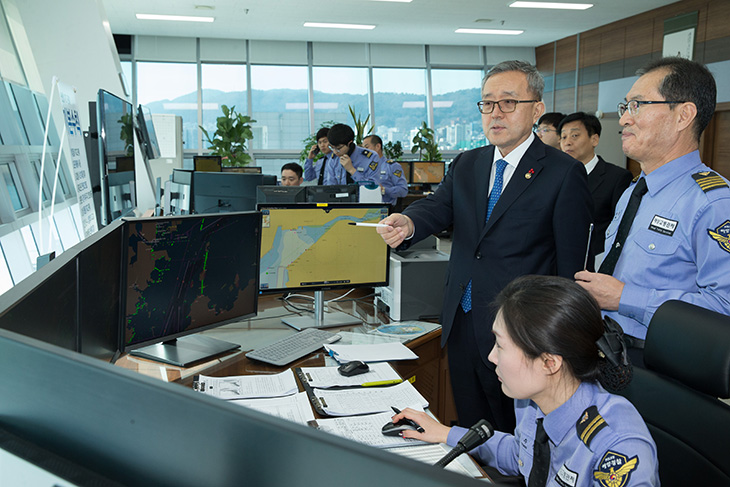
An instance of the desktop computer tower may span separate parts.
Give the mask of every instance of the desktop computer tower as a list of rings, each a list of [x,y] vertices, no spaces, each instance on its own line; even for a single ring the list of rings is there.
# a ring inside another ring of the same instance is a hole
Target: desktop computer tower
[[[389,285],[376,288],[376,301],[378,308],[388,313],[391,319],[396,321],[419,320],[439,318],[441,313],[443,300],[444,282],[449,259],[449,255],[436,249],[436,237],[431,237],[406,251],[398,252],[392,252],[390,256],[390,266]]]

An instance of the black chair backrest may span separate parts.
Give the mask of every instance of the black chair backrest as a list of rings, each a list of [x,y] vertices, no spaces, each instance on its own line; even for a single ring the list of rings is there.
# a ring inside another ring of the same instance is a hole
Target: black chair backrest
[[[668,301],[658,308],[648,328],[644,358],[647,369],[634,368],[634,377],[629,387],[621,393],[631,401],[642,415],[657,445],[660,477],[663,487],[699,485],[706,486],[730,486],[730,406],[717,398],[730,398],[730,317],[680,301]]]

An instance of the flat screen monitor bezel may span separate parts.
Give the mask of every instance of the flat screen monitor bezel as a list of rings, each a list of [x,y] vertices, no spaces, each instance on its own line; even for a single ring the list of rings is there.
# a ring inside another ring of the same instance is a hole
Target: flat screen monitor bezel
[[[130,188],[135,194],[131,194],[132,200],[132,207],[123,207],[117,216],[113,216],[110,204],[110,190],[109,173],[107,166],[107,130],[105,120],[105,112],[104,101],[105,97],[110,97],[121,102],[124,106],[128,108],[128,112],[133,118],[135,115],[133,105],[127,101],[105,90],[100,89],[97,94],[97,101],[96,105],[100,178],[101,184],[101,224],[106,225],[119,218],[129,216],[134,212],[136,204],[136,172],[134,161],[134,145],[132,142],[132,156],[126,155],[121,157],[127,158],[132,157],[132,170],[128,172],[132,174],[132,178],[127,181],[132,183]]]
[[[307,186],[307,202],[312,203],[344,204],[350,204],[357,203],[359,199],[359,184],[345,184],[343,185],[337,184],[335,185],[311,185]],[[349,198],[356,200],[354,201],[342,201],[335,199],[334,200],[322,201],[321,199],[315,200],[314,195],[329,195],[333,194],[326,191],[328,188],[332,189],[334,193],[347,193]],[[340,189],[336,192],[335,188]]]
[[[260,256],[261,234],[261,220],[260,213],[255,211],[233,212],[211,215],[175,215],[145,218],[124,218],[124,224],[122,251],[122,277],[120,297],[120,304],[119,343],[120,353],[127,353],[153,345],[170,342],[177,339],[197,334],[201,332],[222,326],[231,322],[243,320],[256,315],[258,311],[258,295],[259,279],[258,264],[261,260],[256,261],[257,267],[254,278],[255,282],[255,289],[253,293],[253,310],[247,313],[215,322],[188,329],[175,333],[159,336],[128,344],[126,340],[126,323],[128,263],[128,251],[129,225],[141,221],[148,222],[152,221],[191,220],[205,218],[236,218],[242,216],[249,216],[256,221],[252,223],[257,225],[258,238],[255,239],[256,255]],[[237,248],[232,245],[232,249]]]
[[[286,204],[296,204],[307,203],[307,186],[289,186],[267,185],[257,186],[257,205]],[[265,198],[271,193],[275,194],[278,193],[285,195],[289,198],[294,197],[295,201],[266,201]],[[302,201],[296,201],[297,197]]]
[[[440,184],[445,176],[446,168],[444,161],[410,161],[410,174],[409,183],[414,184]],[[420,164],[437,165],[441,166],[443,170],[441,178],[439,181],[415,181],[416,167]]]
[[[193,158],[194,167],[194,171],[201,172],[222,172],[222,157],[217,155],[195,155]],[[216,163],[216,170],[202,169],[205,162],[209,163],[212,161]]]
[[[257,187],[265,184],[265,175],[254,173],[237,173],[192,171],[191,202],[192,212],[198,214],[252,211],[256,209]],[[228,199],[236,201],[246,201],[250,203],[244,208],[238,208],[228,209],[228,207],[204,205],[200,205],[201,198],[214,198],[219,196],[223,199]],[[204,182],[206,189],[213,188],[220,193],[214,194],[203,193],[202,187]],[[225,179],[236,182],[225,186]],[[224,188],[230,188],[227,193]],[[216,185],[212,183],[217,179]],[[235,183],[245,182],[239,185]]]
[[[309,291],[321,291],[358,288],[363,287],[374,287],[387,286],[389,282],[390,262],[390,247],[384,243],[386,254],[385,258],[386,264],[383,281],[339,284],[332,284],[316,286],[285,287],[261,289],[261,282],[259,277],[259,293],[264,294]],[[313,203],[273,204],[261,204],[257,205],[258,212],[262,212],[266,209],[291,209],[298,210],[319,209],[323,210],[328,209],[371,208],[384,209],[386,216],[390,206],[386,204],[360,203],[339,203],[333,204]],[[375,228],[361,228],[358,230],[371,231],[375,231]],[[261,239],[263,239],[264,230],[262,225],[261,235]]]
[[[161,153],[152,118],[151,112],[149,108],[141,104],[138,106],[137,117],[137,130],[138,140],[143,153],[147,158],[149,160],[161,158]]]

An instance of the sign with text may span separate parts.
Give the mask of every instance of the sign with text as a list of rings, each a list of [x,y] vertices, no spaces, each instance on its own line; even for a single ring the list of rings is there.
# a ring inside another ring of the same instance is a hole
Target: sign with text
[[[93,198],[92,189],[82,130],[80,123],[75,91],[71,86],[59,82],[58,87],[63,111],[64,127],[69,145],[72,168],[82,222],[84,238],[88,237],[98,230],[96,214]]]

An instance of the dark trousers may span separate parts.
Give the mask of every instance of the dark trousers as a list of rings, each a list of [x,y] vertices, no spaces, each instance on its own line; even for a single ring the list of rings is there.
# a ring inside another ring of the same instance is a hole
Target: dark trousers
[[[486,360],[490,350],[478,350],[471,311],[465,314],[459,305],[448,340],[448,354],[451,383],[460,426],[470,427],[481,419],[486,419],[496,430],[513,433],[515,426],[514,400],[504,395],[494,369],[494,365]],[[491,323],[478,325],[491,327]]]

